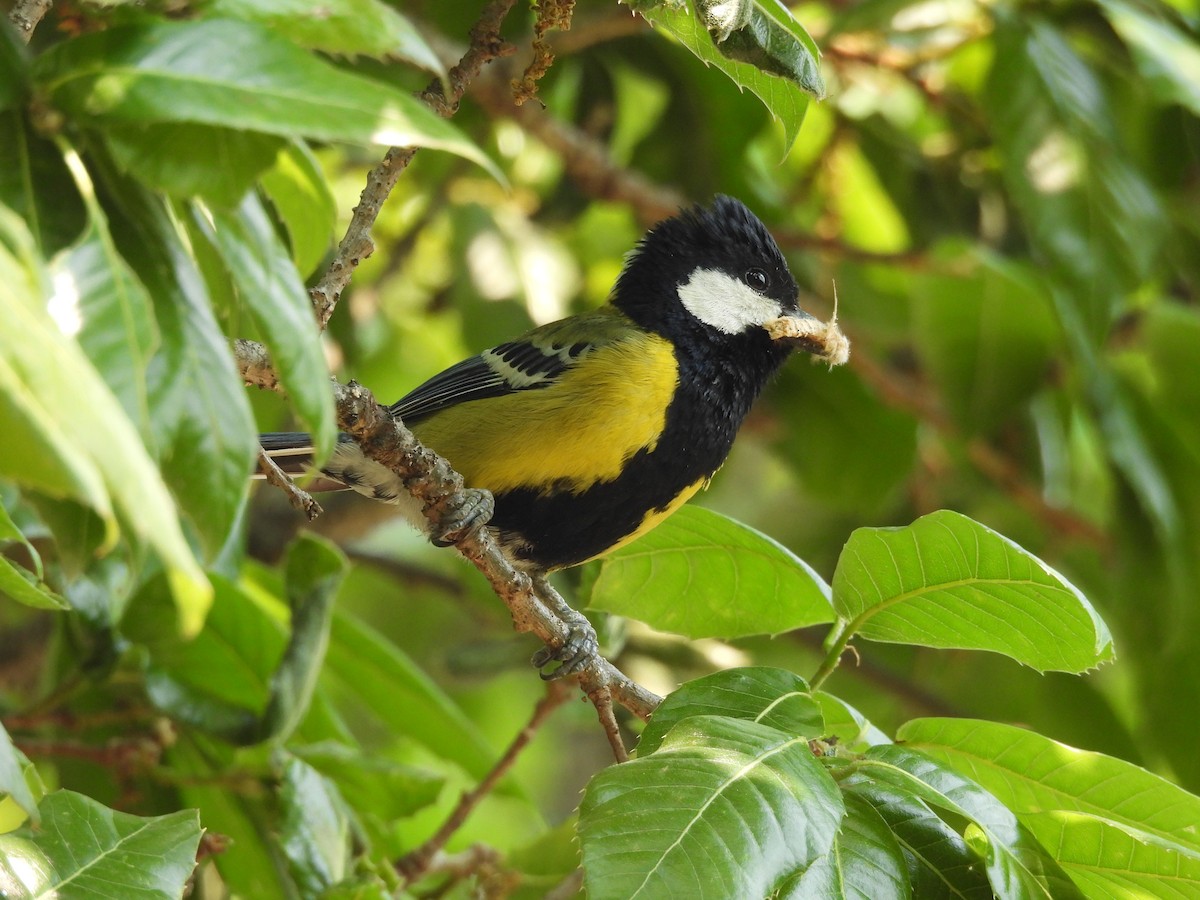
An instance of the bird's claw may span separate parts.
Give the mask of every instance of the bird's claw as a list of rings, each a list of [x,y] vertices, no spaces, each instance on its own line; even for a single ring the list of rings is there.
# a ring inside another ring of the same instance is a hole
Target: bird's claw
[[[467,488],[460,492],[445,510],[437,527],[430,539],[435,546],[446,547],[454,545],[468,532],[485,524],[491,519],[495,508],[493,494],[485,489]]]
[[[589,621],[579,613],[565,620],[568,631],[565,641],[557,647],[545,646],[535,653],[531,660],[534,667],[540,669],[553,662],[562,663],[551,672],[540,674],[543,680],[552,681],[577,674],[599,656],[599,643],[595,630]]]

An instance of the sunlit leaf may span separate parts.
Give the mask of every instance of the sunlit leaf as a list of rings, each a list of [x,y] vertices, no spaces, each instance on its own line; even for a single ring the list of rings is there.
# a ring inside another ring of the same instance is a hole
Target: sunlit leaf
[[[1112,640],[1107,628],[1085,597],[1053,569],[1006,538],[960,514],[944,510],[925,516],[905,528],[862,528],[854,532],[843,551],[834,578],[833,602],[853,633],[874,640],[996,651],[1039,670],[1082,671],[1113,658]]]
[[[681,721],[665,738],[656,752],[602,772],[589,783],[580,810],[579,832],[589,898],[657,897],[672,893],[695,898],[764,897],[780,882],[829,851],[845,807],[833,781],[816,761],[806,740],[751,721],[701,715]]]
[[[180,897],[195,865],[195,857],[202,830],[196,810],[184,810],[163,816],[144,818],[108,809],[93,799],[68,791],[57,791],[46,796],[40,804],[41,822],[39,829],[0,836],[0,858],[6,871],[4,880],[29,898],[78,897],[113,897],[115,888],[127,900],[173,900]]]
[[[101,124],[191,122],[279,135],[366,144],[428,147],[461,155],[498,174],[489,159],[456,128],[409,94],[337,68],[259,26],[247,22],[213,19],[110,28],[57,45],[37,60],[34,77],[50,102],[72,115]]]
[[[635,542],[605,558],[591,594],[590,607],[636,618],[659,629],[695,637],[716,636],[726,638],[755,634],[774,634],[834,619],[825,583],[807,564],[769,537],[722,515],[699,507],[685,507]]]
[[[657,750],[666,734],[680,721],[690,716],[715,715],[758,722],[789,734],[817,738],[825,734],[821,711],[803,679],[783,669],[757,667],[726,670],[688,682],[669,695],[657,709],[638,742],[638,752],[642,757]]]
[[[209,0],[198,5],[209,15],[259,23],[305,47],[326,52],[350,55],[363,54],[381,58],[399,58],[444,77],[445,68],[437,55],[409,20],[397,10],[379,0]]]
[[[1028,730],[999,723],[967,719],[917,719],[902,725],[896,736],[907,745],[949,765],[985,787],[1023,819],[1026,814],[1053,809],[1085,814],[1139,831],[1161,843],[1177,847],[1179,851],[1200,858],[1200,798],[1129,762],[1098,753],[1075,749]]]

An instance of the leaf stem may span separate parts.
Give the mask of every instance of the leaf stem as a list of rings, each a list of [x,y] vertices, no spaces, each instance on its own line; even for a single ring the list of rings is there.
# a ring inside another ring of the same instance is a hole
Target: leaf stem
[[[820,688],[823,683],[837,667],[850,639],[857,630],[853,622],[840,618],[831,631],[824,644],[827,649],[825,657],[810,681],[810,689],[814,691]]]

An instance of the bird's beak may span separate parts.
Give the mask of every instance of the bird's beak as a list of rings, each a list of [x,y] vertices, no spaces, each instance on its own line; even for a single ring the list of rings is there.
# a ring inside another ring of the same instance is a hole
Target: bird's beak
[[[806,312],[798,310],[764,322],[764,327],[772,340],[790,343],[833,366],[845,364],[849,356],[849,341],[838,326],[836,315],[827,324]]]

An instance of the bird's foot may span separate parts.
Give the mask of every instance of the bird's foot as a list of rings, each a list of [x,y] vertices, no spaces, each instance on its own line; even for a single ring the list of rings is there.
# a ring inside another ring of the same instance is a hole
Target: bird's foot
[[[555,611],[567,627],[567,636],[564,642],[556,648],[547,645],[534,654],[531,661],[535,668],[541,669],[553,662],[561,663],[556,669],[541,675],[543,680],[552,681],[577,674],[599,657],[599,642],[594,628],[585,616],[569,608]]]
[[[435,546],[444,547],[453,545],[469,532],[484,525],[491,519],[495,508],[493,494],[485,489],[467,488],[462,491],[451,501],[447,503],[439,522],[435,525],[430,539]]]

